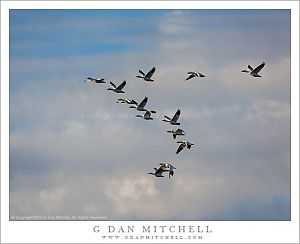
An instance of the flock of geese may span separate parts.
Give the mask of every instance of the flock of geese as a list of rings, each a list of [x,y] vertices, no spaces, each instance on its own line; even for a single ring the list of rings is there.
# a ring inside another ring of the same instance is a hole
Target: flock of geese
[[[136,115],[136,117],[141,118],[145,120],[153,120],[152,114],[157,112],[154,110],[145,108],[148,101],[148,97],[146,97],[139,103],[132,99],[119,98],[117,103],[128,104],[132,106],[128,107],[144,113],[142,115],[140,114]],[[175,167],[169,163],[160,163],[158,168],[154,168],[154,172],[147,173],[156,177],[164,177],[163,173],[168,171],[169,178],[174,175]],[[244,72],[254,77],[263,77],[259,73],[264,66],[265,66],[265,62],[263,62],[259,65],[253,69],[251,65],[248,65],[248,70],[243,70],[240,72]],[[168,123],[173,126],[176,125],[176,126],[181,124],[178,122],[181,112],[179,108],[172,118],[165,115],[162,121]],[[135,77],[142,79],[147,82],[154,82],[152,77],[155,72],[156,68],[154,67],[146,74],[141,70],[139,70],[139,74]],[[116,93],[125,93],[123,89],[126,85],[125,79],[120,85],[116,86],[114,83],[110,81],[110,85],[111,87],[107,89]],[[194,144],[188,141],[181,140],[176,142],[176,143],[180,144],[177,149],[176,154],[178,154],[185,148],[190,149]],[[180,128],[169,130],[167,132],[172,134],[174,141],[177,136],[185,136],[185,131]],[[189,80],[196,77],[203,78],[206,76],[201,73],[197,72],[188,72],[188,77],[184,80]],[[84,80],[86,82],[102,83],[106,83],[104,78],[95,78],[89,77]]]

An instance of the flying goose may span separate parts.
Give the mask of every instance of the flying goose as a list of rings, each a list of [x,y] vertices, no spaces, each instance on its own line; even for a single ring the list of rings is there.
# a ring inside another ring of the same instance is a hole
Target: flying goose
[[[154,82],[152,81],[155,81],[151,79],[151,78],[154,73],[156,69],[154,66],[145,76],[145,73],[143,71],[139,70],[139,73],[142,75],[138,75],[135,77],[140,78],[141,78],[145,80],[146,81]]]
[[[136,105],[138,104],[134,104],[128,108],[134,108],[139,111],[146,111],[144,112],[148,111],[152,113],[156,113],[157,112],[153,110],[149,110],[145,109],[145,107],[148,101],[148,97],[145,97],[140,104]]]
[[[104,78],[98,79],[100,78],[95,78],[89,77],[85,79],[88,79],[83,81],[88,82],[103,83],[107,83],[103,80],[106,80]]]
[[[194,146],[194,144],[187,141],[177,141],[177,143],[181,143],[180,144],[176,152],[177,155],[180,151],[182,151],[186,146],[189,150],[193,144]]]
[[[178,123],[177,121],[179,117],[181,112],[180,113],[180,109],[179,108],[175,114],[172,119],[169,117],[165,115],[164,116],[165,119],[163,120],[162,121],[170,123],[172,125],[180,125],[179,121]]]
[[[256,77],[262,77],[262,76],[258,74],[265,65],[265,62],[262,62],[261,64],[254,69],[249,65],[248,64],[248,69],[250,70],[242,70],[241,72],[249,73],[251,76]]]
[[[134,104],[138,105],[137,104],[137,102],[135,100],[131,99],[130,99],[119,98],[117,102],[118,103]]]
[[[162,173],[168,170],[165,170],[161,167],[157,168],[159,169],[155,168],[154,169],[155,172],[154,173],[152,172],[147,173],[153,175],[155,176],[158,177],[165,177],[161,174],[164,174]]]
[[[175,130],[167,131],[168,133],[172,133],[174,139],[176,139],[176,136],[183,135],[185,135],[185,133],[182,129],[178,128]]]
[[[185,79],[188,80],[195,77],[202,77],[200,78],[206,77],[204,75],[198,72],[187,72],[189,73],[186,73],[190,75]]]
[[[164,171],[168,171],[169,173],[169,179],[170,177],[170,176],[174,176],[174,171],[176,168],[172,165],[168,163],[162,163],[158,164],[161,165],[161,166]]]
[[[170,164],[166,163],[159,163],[160,167],[157,169],[158,168],[154,168],[155,172],[154,173],[152,172],[147,173],[155,176],[158,177],[164,177],[163,174],[163,172],[169,172],[169,178],[174,175],[174,169],[176,169],[175,167]]]
[[[106,90],[111,90],[117,93],[126,93],[123,91],[122,90],[126,84],[126,83],[125,79],[117,88],[116,85],[114,83],[110,81],[111,88],[109,88]]]
[[[152,119],[151,114],[152,112],[147,110],[143,115],[136,115],[136,117],[138,117],[142,118],[146,120],[153,120],[153,117]]]

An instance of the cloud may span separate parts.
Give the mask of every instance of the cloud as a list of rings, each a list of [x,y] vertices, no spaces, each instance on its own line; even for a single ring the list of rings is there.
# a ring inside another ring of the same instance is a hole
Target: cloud
[[[171,11],[145,16],[109,16],[101,17],[77,16],[68,20],[63,26],[41,23],[49,33],[55,29],[72,29],[73,34],[81,35],[86,25],[92,35],[75,45],[79,49],[103,37],[105,41],[114,40],[119,43],[126,39],[134,48],[126,48],[120,52],[114,51],[68,55],[54,54],[60,50],[53,49],[53,56],[39,55],[35,57],[16,55],[10,61],[10,210],[12,215],[84,215],[105,216],[109,219],[122,220],[141,220],[145,219],[168,220],[286,220],[290,218],[290,55],[287,14],[277,11],[254,15],[244,13],[231,15],[214,12],[207,13],[203,11]],[[179,154],[175,154],[178,145],[166,131],[171,127],[161,121],[164,114],[171,116],[176,112],[177,108],[181,109],[180,125],[187,133],[186,139],[196,144],[191,150],[185,149]],[[147,107],[157,110],[153,121],[144,121],[135,117],[138,112],[116,102],[119,97],[132,98],[140,102],[145,96],[149,97]],[[88,76],[100,76],[117,83],[126,80],[125,94],[119,95],[107,91],[108,84],[94,84],[82,82]],[[147,174],[162,161],[173,163],[177,169],[173,178],[158,179]],[[267,66],[262,70],[262,78],[256,79],[240,72],[248,64],[257,65],[264,60]],[[138,69],[148,70],[154,65],[158,68],[154,75],[155,82],[149,83],[136,79]],[[202,79],[185,80],[187,71],[201,71],[207,76]],[[68,45],[68,35],[61,35],[64,45]],[[20,30],[20,26],[15,26],[13,38]],[[285,33],[278,38],[273,38],[275,32]],[[35,43],[36,38],[28,39],[29,44]],[[17,37],[14,45],[22,45]],[[27,29],[33,24],[24,22]],[[278,51],[278,43],[285,45]],[[125,28],[119,23],[124,18]],[[252,29],[259,22],[264,24]],[[42,38],[46,45],[53,45]]]

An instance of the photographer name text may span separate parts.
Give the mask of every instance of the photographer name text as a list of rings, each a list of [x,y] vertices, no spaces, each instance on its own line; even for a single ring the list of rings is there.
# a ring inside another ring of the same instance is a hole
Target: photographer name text
[[[184,233],[212,233],[212,231],[211,227],[207,225],[205,226],[195,226],[191,225],[187,226],[183,225],[158,225],[160,226],[154,225],[147,225],[137,226],[133,225],[123,226],[117,226],[109,225],[101,228],[101,226],[97,225],[96,224],[93,228],[93,232],[98,233],[116,233],[120,234],[124,233],[128,234],[133,233],[146,233],[150,234],[153,233],[157,234],[157,233],[161,234]]]

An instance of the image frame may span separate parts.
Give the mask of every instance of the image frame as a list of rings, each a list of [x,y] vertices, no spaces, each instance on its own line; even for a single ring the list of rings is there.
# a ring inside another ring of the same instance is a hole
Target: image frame
[[[9,99],[9,56],[8,40],[9,28],[7,21],[10,9],[108,9],[129,9],[133,8],[140,9],[154,9],[169,8],[171,4],[173,9],[194,9],[201,8],[208,9],[217,4],[212,2],[182,1],[166,1],[158,2],[126,1],[112,2],[108,1],[98,2],[92,1],[88,2],[80,1],[55,1],[51,2],[33,1],[2,1],[1,6],[1,243],[39,243],[43,242],[60,243],[97,243],[101,242],[120,243],[151,243],[155,242],[164,243],[198,243],[200,239],[134,239],[134,237],[141,235],[143,226],[202,226],[201,243],[241,243],[246,242],[257,243],[297,243],[299,236],[299,109],[299,74],[299,42],[299,2],[291,1],[266,1],[262,2],[252,1],[245,2],[239,1],[221,1],[217,9],[246,9],[250,7],[261,9],[279,9],[284,8],[291,9],[291,58],[292,62],[291,69],[291,214],[291,221],[154,221],[118,221],[114,220],[108,221],[9,221],[9,214],[9,165],[9,143],[9,107],[7,103]],[[100,237],[109,233],[110,225],[117,229],[123,226],[135,226],[135,231],[131,233],[121,233],[123,238],[115,240],[104,240]],[[176,231],[171,235],[188,237],[189,233],[180,233]],[[150,235],[157,236],[156,232]],[[160,234],[165,237],[165,232]],[[99,229],[97,233],[94,228]]]

